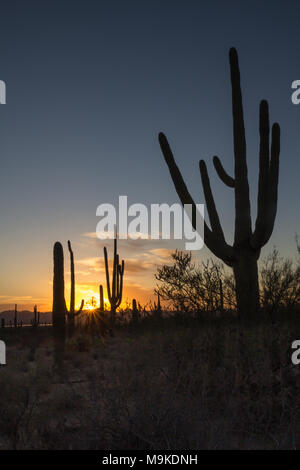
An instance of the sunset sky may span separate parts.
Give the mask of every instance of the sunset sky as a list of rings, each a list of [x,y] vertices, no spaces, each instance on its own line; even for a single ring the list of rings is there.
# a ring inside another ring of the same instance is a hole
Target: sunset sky
[[[267,254],[275,244],[284,256],[295,256],[294,234],[300,234],[299,200],[300,150],[300,107],[291,103],[291,82],[300,78],[299,2],[289,1],[214,1],[206,2],[186,0],[104,1],[28,1],[1,2],[0,23],[0,78],[7,84],[7,105],[0,105],[0,203],[1,225],[0,310],[11,308],[17,302],[19,309],[32,308],[36,302],[42,311],[50,311],[52,299],[52,249],[55,241],[62,241],[65,252],[65,273],[67,284],[69,280],[68,238],[72,241],[76,266],[76,303],[97,294],[99,283],[104,284],[103,245],[112,253],[112,242],[95,239],[97,205],[104,203],[117,204],[119,195],[128,195],[128,204],[174,203],[178,200],[158,143],[157,135],[160,130],[166,133],[189,188],[198,204],[204,202],[198,167],[199,158],[206,159],[217,206],[228,241],[233,241],[233,193],[218,180],[212,165],[212,155],[218,155],[229,173],[233,168],[231,97],[228,56],[229,47],[235,46],[239,52],[248,149],[248,162],[253,218],[255,222],[258,172],[258,106],[261,99],[269,100],[271,121],[281,123],[282,137],[278,215],[272,238],[261,254]],[[154,275],[157,266],[169,260],[170,251],[184,246],[176,241],[127,240],[119,242],[119,254],[126,262],[124,300],[135,297],[144,304],[151,298],[155,284]],[[211,256],[206,248],[196,254],[200,260]]]

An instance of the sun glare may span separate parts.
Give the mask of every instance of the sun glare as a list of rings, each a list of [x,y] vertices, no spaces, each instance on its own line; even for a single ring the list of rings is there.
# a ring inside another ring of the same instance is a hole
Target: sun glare
[[[86,310],[95,310],[96,306],[89,305],[85,306],[84,310],[85,309]]]
[[[83,298],[84,300],[84,305],[83,310],[93,311],[94,310],[100,307],[99,293],[94,292],[89,290],[88,292],[82,292],[81,297],[79,294],[79,298]],[[109,304],[108,298],[104,297],[104,300],[105,308],[108,308]],[[79,302],[77,308],[77,310],[80,306]]]

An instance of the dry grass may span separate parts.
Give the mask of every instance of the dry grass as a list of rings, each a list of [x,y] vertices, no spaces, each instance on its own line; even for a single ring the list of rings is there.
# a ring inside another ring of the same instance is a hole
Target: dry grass
[[[300,448],[299,420],[300,412],[297,389],[300,383],[300,369],[290,363],[290,344],[297,336],[291,327],[274,325],[249,326],[241,332],[235,323],[226,321],[210,323],[194,320],[168,318],[164,320],[145,319],[139,326],[120,326],[113,338],[97,338],[82,332],[68,342],[62,375],[57,374],[53,368],[52,341],[49,328],[40,328],[36,333],[36,339],[32,339],[32,330],[5,331],[7,346],[7,366],[0,369],[0,398],[1,402],[0,429],[0,449],[144,449],[163,450],[186,449],[265,449]]]

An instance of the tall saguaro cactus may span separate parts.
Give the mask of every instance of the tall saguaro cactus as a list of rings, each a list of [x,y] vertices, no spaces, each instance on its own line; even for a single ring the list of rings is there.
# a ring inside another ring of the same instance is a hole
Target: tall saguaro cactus
[[[68,311],[65,303],[64,282],[64,257],[63,248],[60,242],[56,242],[54,245],[54,267],[53,290],[53,302],[52,319],[54,331],[54,335],[56,339],[56,346],[62,350],[64,347],[65,338],[66,332],[66,316],[68,321],[68,331],[69,335],[73,334],[75,323],[75,317],[81,313],[84,303],[83,299],[80,308],[76,313],[75,310],[75,284],[74,261],[74,257],[70,241],[68,241],[68,248],[70,253],[71,271],[71,289],[70,310]]]
[[[105,267],[106,273],[107,289],[107,293],[108,297],[111,307],[111,318],[113,321],[115,317],[116,309],[120,306],[122,299],[123,284],[124,266],[124,259],[119,265],[119,256],[117,253],[117,235],[114,240],[114,248],[113,267],[112,282],[112,286],[110,286],[110,282],[108,262],[108,258],[106,246],[104,249]]]
[[[233,269],[236,285],[236,293],[238,309],[241,316],[247,318],[251,318],[259,312],[259,291],[257,261],[260,255],[261,248],[268,242],[273,230],[277,208],[277,201],[280,143],[280,128],[277,123],[273,124],[271,135],[271,147],[270,143],[270,133],[268,103],[264,100],[260,102],[259,119],[260,147],[259,152],[259,167],[257,215],[255,228],[252,232],[250,209],[249,186],[247,173],[246,150],[246,145],[240,77],[237,51],[233,47],[229,52],[232,90],[233,133],[234,141],[234,178],[228,175],[217,155],[212,159],[218,175],[225,185],[234,189],[235,199],[235,230],[233,247],[226,242],[214,201],[209,178],[205,162],[200,160],[199,165],[204,192],[211,228],[204,222],[204,233],[205,243],[211,251]],[[182,204],[195,204],[180,173],[165,135],[160,132],[159,142],[167,164],[177,192]]]
[[[66,308],[64,292],[64,261],[63,248],[60,242],[56,242],[54,245],[53,256],[54,266],[53,289],[53,300],[52,319],[54,336],[55,346],[56,360],[61,362],[61,353],[64,349],[65,341],[65,324]]]
[[[74,256],[70,241],[68,239],[68,248],[70,255],[70,261],[71,281],[70,304],[70,310],[68,311],[66,310],[67,317],[68,321],[69,335],[72,336],[75,326],[75,317],[79,315],[82,311],[84,304],[84,300],[81,301],[81,304],[79,309],[76,313],[75,310],[75,277],[74,260]]]
[[[100,305],[100,312],[104,312],[105,306],[104,308],[105,303],[104,305],[104,299],[103,286],[101,285],[99,285],[99,289]]]

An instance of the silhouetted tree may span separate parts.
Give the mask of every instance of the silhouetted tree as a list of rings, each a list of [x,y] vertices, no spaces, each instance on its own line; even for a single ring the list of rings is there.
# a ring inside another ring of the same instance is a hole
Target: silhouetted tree
[[[285,259],[279,256],[278,250],[274,248],[272,252],[263,260],[261,271],[261,284],[262,304],[265,309],[271,314],[281,308],[285,308],[290,310],[299,305],[300,301],[300,264],[299,260],[295,265],[291,259]]]
[[[223,287],[225,276],[222,264],[216,263],[211,260],[202,263],[198,266],[192,262],[192,258],[190,253],[184,253],[176,250],[171,256],[173,261],[173,265],[166,265],[159,267],[155,276],[158,283],[156,290],[163,300],[169,302],[170,306],[179,311],[185,312],[192,311],[205,311],[210,312],[223,311],[224,307],[224,298],[226,304],[226,287]],[[220,283],[222,280],[222,289],[220,289]]]

